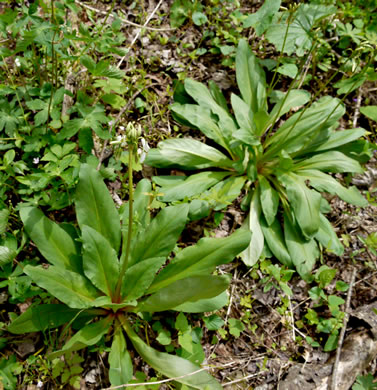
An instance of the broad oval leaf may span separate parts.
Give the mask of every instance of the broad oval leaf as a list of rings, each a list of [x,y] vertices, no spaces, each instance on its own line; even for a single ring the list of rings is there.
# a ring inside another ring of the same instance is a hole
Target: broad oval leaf
[[[162,187],[159,192],[162,193],[161,200],[165,202],[171,202],[177,200],[181,200],[187,197],[189,198],[193,196],[198,195],[204,192],[204,191],[218,183],[227,176],[229,176],[230,172],[210,172],[202,172],[190,176],[182,182],[173,187],[166,188]]]
[[[257,59],[244,39],[239,42],[236,55],[236,77],[238,86],[244,101],[251,109],[254,114],[260,111],[266,111],[267,105],[266,83],[265,74]]]
[[[277,219],[269,226],[266,222],[262,216],[261,221],[261,225],[265,240],[270,250],[275,257],[283,264],[289,267],[292,267],[293,263],[287,248],[279,221]]]
[[[268,225],[271,225],[275,219],[278,210],[279,202],[279,196],[276,190],[271,186],[269,182],[264,176],[258,177],[260,196],[260,202],[263,212],[263,213]]]
[[[337,236],[331,224],[326,217],[320,214],[320,224],[319,229],[314,238],[330,251],[334,253],[338,256],[342,256],[344,252],[344,248]]]
[[[0,267],[2,267],[7,264],[11,262],[15,259],[17,255],[17,251],[14,250],[6,246],[0,246]]]
[[[65,305],[57,304],[45,304],[37,306],[31,306],[8,326],[7,330],[12,333],[17,334],[22,334],[30,332],[37,332],[58,327],[72,320],[79,312],[79,310],[70,308]]]
[[[135,264],[127,269],[123,279],[122,290],[122,296],[126,301],[130,301],[135,300],[143,296],[150,286],[158,271],[165,262],[167,257],[157,257],[153,258],[147,259]]]
[[[173,282],[166,287],[160,289],[138,305],[137,311],[156,312],[170,310],[186,302],[193,302],[204,299],[212,298],[217,296],[229,287],[230,280],[227,275],[218,276],[208,275],[196,275]]]
[[[232,136],[232,133],[236,130],[236,126],[233,117],[222,106],[218,104],[211,94],[207,87],[203,84],[194,80],[190,79],[186,79],[184,83],[185,89],[190,96],[202,107],[204,107],[208,109],[218,118],[217,121],[221,131],[222,138],[229,142]],[[222,145],[226,148],[226,145]]]
[[[279,179],[286,187],[288,199],[293,210],[297,221],[305,237],[311,237],[318,231],[320,220],[319,220],[321,196],[318,192],[309,189],[302,178],[292,173],[280,175]]]
[[[347,188],[343,186],[335,179],[329,175],[322,172],[318,170],[306,170],[300,170],[295,173],[305,179],[310,181],[310,185],[318,191],[322,191],[327,192],[333,195],[337,195],[343,200],[348,203],[353,204],[360,207],[365,207],[368,205],[368,201],[363,197],[356,187],[352,186],[352,187]]]
[[[164,375],[170,378],[180,378],[175,380],[195,389],[204,390],[221,390],[222,386],[211,376],[205,371],[201,371],[200,367],[183,358],[158,351],[148,346],[133,330],[130,324],[126,320],[122,320],[122,324],[126,332],[134,347],[141,357],[153,368]]]
[[[247,179],[245,176],[232,176],[224,180],[223,180],[204,193],[202,195],[200,198],[206,201],[210,206],[214,210],[220,210],[230,205],[240,194],[245,183]]]
[[[261,206],[259,198],[259,191],[257,188],[254,192],[250,205],[250,211],[245,221],[245,227],[249,229],[251,233],[251,240],[249,246],[241,253],[241,257],[243,261],[247,266],[251,267],[255,265],[259,259],[264,247],[264,236],[260,224],[261,210]]]
[[[282,96],[282,97],[275,105],[272,110],[270,114],[270,119],[268,125],[273,124],[279,118],[288,112],[293,108],[301,107],[307,103],[310,99],[310,93],[304,90],[297,89],[293,89],[288,92]]]
[[[216,149],[201,142],[193,139],[183,138],[185,139],[170,139],[160,142],[157,149],[151,149],[148,153],[145,162],[148,165],[161,168],[172,167],[179,167],[186,170],[195,169],[201,169],[211,167],[231,168],[233,163],[228,157]]]
[[[239,128],[248,131],[251,135],[255,136],[255,124],[253,120],[253,113],[249,105],[246,104],[239,96],[232,93],[231,96],[231,102],[232,106]]]
[[[109,355],[108,359],[109,363],[109,376],[110,382],[112,386],[119,386],[123,384],[127,384],[132,378],[133,374],[133,366],[130,355],[127,349],[126,341],[122,332],[122,328],[119,327],[116,331],[114,336]]]
[[[217,265],[225,264],[231,261],[250,244],[250,232],[243,229],[239,229],[230,236],[225,238],[203,238],[195,245],[184,249],[178,253],[174,259],[157,275],[148,292],[153,293],[165,287],[178,280],[191,276],[201,275],[211,273]]]
[[[365,107],[361,107],[360,110],[361,113],[366,116],[372,120],[377,122],[377,106],[363,106]]]
[[[93,167],[87,164],[82,164],[80,170],[79,177],[80,179],[77,187],[75,199],[76,214],[79,226],[87,225],[102,234],[110,243],[117,253],[119,251],[121,238],[120,221],[119,215],[109,192],[101,177],[100,173]]]
[[[107,295],[111,297],[115,290],[119,275],[119,262],[115,250],[110,244],[108,240],[97,231],[88,226],[84,225],[82,227],[83,253],[83,268],[86,276],[96,287]]]
[[[68,351],[76,351],[85,348],[85,347],[97,344],[104,335],[108,332],[110,327],[112,323],[112,320],[109,316],[103,319],[96,322],[91,323],[87,325],[82,328],[71,338],[65,344],[62,349],[53,353],[49,355],[49,359],[53,359],[63,354]]]
[[[335,173],[342,172],[363,173],[363,170],[359,163],[355,160],[338,151],[329,151],[317,154],[312,157],[306,159],[299,163],[295,164],[295,170],[300,169],[316,169]]]
[[[199,129],[209,138],[214,140],[220,145],[227,149],[228,147],[227,143],[219,127],[216,123],[211,116],[210,110],[200,106],[196,104],[183,104],[175,103],[171,106],[171,110],[179,117],[181,117],[195,127]]]
[[[216,311],[227,305],[228,301],[228,295],[226,291],[217,296],[213,298],[205,299],[201,299],[195,302],[187,302],[173,308],[172,310],[181,312],[190,313],[200,313]]]
[[[313,104],[303,112],[298,112],[291,116],[276,132],[273,136],[266,141],[265,148],[269,147],[264,158],[272,156],[279,153],[283,149],[289,154],[310,149],[314,143],[325,142],[328,138],[329,129],[337,122],[344,113],[344,107],[339,104],[339,100],[328,96],[325,96]]]
[[[24,269],[25,273],[32,278],[37,285],[45,289],[53,296],[72,308],[82,309],[91,307],[94,301],[99,295],[98,290],[83,276],[77,273],[55,266],[51,266],[46,269],[40,266],[36,267],[28,265]]]
[[[287,247],[289,251],[290,256],[295,267],[300,276],[305,280],[308,280],[311,272],[319,255],[319,252],[317,244],[313,238],[307,240],[303,239],[296,224],[291,222],[290,218],[284,213],[284,234]]]
[[[344,145],[354,141],[366,134],[366,130],[359,128],[354,129],[337,131],[332,132],[327,140],[312,151],[316,152],[325,151],[337,148]]]
[[[37,246],[42,255],[53,265],[72,271],[81,272],[82,268],[81,259],[77,252],[77,248],[73,239],[65,230],[45,216],[42,211],[35,207],[31,207],[27,206],[20,209],[20,216],[27,232],[33,241]]]
[[[180,204],[182,205],[171,206],[167,207],[160,211],[156,217],[152,221],[145,231],[138,235],[131,252],[131,258],[128,267],[134,264],[150,258],[163,257],[167,257],[174,248],[179,237],[184,228],[187,221],[187,217],[189,208],[189,204]]]

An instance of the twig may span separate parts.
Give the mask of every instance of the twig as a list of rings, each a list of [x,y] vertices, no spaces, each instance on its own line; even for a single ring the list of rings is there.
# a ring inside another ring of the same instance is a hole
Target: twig
[[[358,119],[360,115],[360,109],[362,97],[362,91],[361,86],[358,91],[358,94],[356,102],[354,115],[353,120],[353,128],[356,128],[357,126]]]
[[[112,15],[113,17],[117,17],[124,23],[135,27],[142,28],[153,31],[161,31],[159,32],[166,31],[172,31],[177,29],[169,27],[162,28],[150,27],[141,25],[128,20],[129,19],[121,18],[117,15]],[[85,8],[98,13],[102,15],[107,15],[107,12],[105,11],[100,10],[96,8],[81,2],[82,1],[76,0],[75,1],[76,3]],[[122,10],[120,11],[124,14]]]
[[[241,382],[246,380],[260,375],[264,373],[265,372],[260,372],[260,373],[248,375],[248,376],[235,380],[224,384],[222,384],[222,387],[228,386],[233,384]]]
[[[349,312],[351,301],[352,292],[355,281],[356,275],[356,268],[354,267],[352,273],[346,300],[345,313],[343,320],[343,323],[338,342],[336,353],[335,361],[333,367],[331,383],[330,390],[336,390],[336,384],[338,367],[339,365],[341,352],[345,334],[348,321],[349,317]]]
[[[290,297],[291,296],[288,296],[289,302],[290,316],[292,329],[292,333],[293,341],[296,341],[295,328],[294,317],[293,313],[292,304]]]
[[[145,28],[149,22],[153,17],[161,5],[163,1],[164,0],[160,0],[153,11],[152,12],[149,16],[146,21],[142,27],[137,33],[134,38],[129,47],[129,49],[131,48],[139,37],[143,28]],[[121,60],[118,62],[117,66],[119,69],[124,60],[127,56],[128,52],[127,54],[123,56]]]
[[[158,381],[141,383],[124,384],[112,387],[104,388],[100,389],[103,390],[109,390],[118,389],[126,387],[134,387],[146,385],[152,385],[165,383],[178,380],[186,377],[191,376],[202,371],[206,370],[206,368],[202,368],[200,369],[195,371],[181,376],[167,379]]]
[[[301,89],[303,83],[304,83],[308,70],[309,70],[312,57],[312,56],[311,52],[310,54],[306,60],[304,67],[304,71],[299,81],[299,83],[297,87],[297,89]]]
[[[225,319],[224,324],[227,324],[229,316],[230,316],[231,309],[233,301],[233,295],[235,287],[235,283],[233,283],[230,294],[230,298],[228,307]],[[237,270],[235,270],[234,278],[236,281],[237,275]]]

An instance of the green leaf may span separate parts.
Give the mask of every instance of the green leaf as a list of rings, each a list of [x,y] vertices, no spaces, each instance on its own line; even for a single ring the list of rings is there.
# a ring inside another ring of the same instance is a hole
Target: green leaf
[[[211,93],[205,85],[191,79],[186,79],[184,83],[184,87],[187,92],[200,106],[208,109],[218,117],[217,121],[219,126],[221,130],[221,133],[226,140],[230,141],[232,137],[233,132],[237,129],[233,117],[229,113],[229,112],[216,102]]]
[[[196,11],[192,13],[192,19],[195,25],[200,26],[201,26],[209,21],[207,17],[204,13]]]
[[[109,376],[110,382],[112,386],[119,386],[123,384],[127,384],[132,379],[133,373],[133,366],[131,358],[129,353],[127,349],[126,341],[122,332],[120,326],[116,331],[114,336],[109,355],[108,359],[109,363]]]
[[[192,388],[202,390],[221,390],[222,386],[212,377],[205,371],[199,371],[200,367],[183,358],[165,353],[159,352],[145,344],[135,333],[128,322],[124,321],[122,324],[126,332],[134,347],[141,357],[153,368],[164,375],[171,378],[180,378],[176,380]]]
[[[135,300],[141,297],[147,291],[156,275],[157,272],[166,261],[166,257],[158,257],[154,258],[151,258],[135,264],[127,269],[123,280],[122,291],[122,295],[125,300],[130,301]]]
[[[340,146],[347,144],[358,139],[366,134],[366,130],[359,128],[354,129],[337,131],[332,132],[328,139],[313,150],[313,151],[317,152],[329,150],[337,148]]]
[[[0,246],[0,267],[2,267],[7,264],[11,262],[15,259],[17,255],[17,251],[6,246]]]
[[[333,195],[337,195],[343,200],[348,203],[358,206],[362,207],[366,207],[368,204],[367,200],[362,196],[356,187],[351,187],[347,188],[343,186],[335,179],[329,175],[317,170],[310,170],[312,169],[304,170],[305,169],[295,172],[305,180],[309,180],[311,186],[315,188],[318,191],[327,192]]]
[[[250,211],[245,221],[244,226],[250,230],[251,234],[251,240],[246,250],[241,253],[241,257],[243,261],[247,266],[252,267],[258,261],[263,250],[264,244],[264,236],[260,225],[261,207],[259,196],[259,190],[255,190],[250,204]]]
[[[342,256],[344,252],[344,248],[337,236],[331,224],[326,217],[320,214],[320,224],[318,232],[315,234],[314,238],[319,242],[326,248],[338,256]]]
[[[240,194],[245,183],[247,179],[245,176],[232,176],[224,180],[223,180],[204,193],[200,198],[201,198],[209,203],[210,207],[217,211],[222,209],[230,205]]]
[[[0,235],[4,234],[6,230],[10,213],[8,209],[4,208],[5,209],[0,210]]]
[[[91,72],[95,70],[96,64],[92,58],[85,54],[80,57],[80,62]]]
[[[305,240],[301,237],[299,229],[297,225],[291,222],[291,220],[285,212],[284,217],[284,231],[286,244],[291,258],[294,265],[297,271],[301,277],[305,280],[307,280],[312,270],[319,255],[318,247],[314,239]]]
[[[242,333],[245,329],[245,327],[241,320],[233,318],[230,318],[228,322],[229,322],[229,333],[237,338],[240,337],[241,331]]]
[[[317,154],[312,157],[306,159],[299,163],[295,164],[295,169],[316,169],[335,173],[342,172],[363,173],[363,170],[359,163],[355,160],[338,151],[330,151]]]
[[[374,378],[372,374],[368,373],[370,374],[363,376],[357,376],[355,384],[352,386],[352,390],[373,390],[377,389],[377,382],[374,382]]]
[[[338,342],[338,334],[336,333],[332,333],[334,334],[330,334],[328,338],[324,347],[324,351],[327,352],[333,351],[337,348]]]
[[[284,237],[281,228],[279,221],[277,219],[270,225],[268,225],[262,216],[261,221],[260,221],[265,240],[269,248],[275,257],[283,264],[289,267],[293,266],[293,263],[285,243]]]
[[[265,148],[269,147],[265,155],[265,157],[277,154],[284,149],[288,154],[300,152],[304,153],[315,145],[323,143],[328,137],[328,133],[330,128],[335,125],[338,120],[344,113],[344,107],[340,104],[338,99],[325,96],[313,104],[302,113],[298,112],[291,116],[276,132],[272,137],[265,142]]]
[[[279,196],[276,190],[272,188],[268,180],[265,177],[261,176],[258,179],[260,187],[260,203],[262,207],[263,213],[268,225],[271,225],[275,219],[278,210],[279,202]]]
[[[108,240],[97,231],[88,226],[84,225],[82,227],[83,253],[83,268],[86,276],[96,287],[107,295],[111,297],[115,290],[119,274],[119,263],[116,252],[110,244]]]
[[[164,208],[152,221],[145,231],[138,236],[131,253],[131,258],[129,266],[150,258],[165,257],[173,250],[180,235],[185,226],[187,220],[187,216],[189,208],[188,204],[183,204]]]
[[[273,124],[278,118],[282,116],[288,112],[293,108],[300,107],[306,104],[310,99],[310,93],[304,90],[293,89],[287,92],[288,96],[284,93],[280,94],[282,95],[280,99],[274,106],[270,114],[270,120],[268,125]]]
[[[298,72],[298,69],[296,65],[294,64],[287,63],[282,65],[277,69],[277,72],[284,75],[289,77],[293,79],[295,78]]]
[[[134,220],[139,223],[145,228],[149,224],[150,220],[150,216],[148,208],[150,203],[152,187],[150,181],[146,179],[141,179],[138,183],[135,190],[134,195],[133,212],[134,210]]]
[[[206,299],[216,297],[229,287],[230,280],[228,276],[224,275],[220,276],[204,275],[197,275],[178,280],[159,290],[137,306],[138,311],[156,312],[170,310],[186,302],[194,302],[202,299]]]
[[[201,169],[211,167],[217,167],[228,168],[232,167],[233,163],[230,159],[216,149],[193,139],[183,138],[185,139],[170,139],[160,142],[157,149],[151,149],[148,153],[144,164],[161,168],[172,167],[179,167],[186,170],[195,169]]]
[[[236,56],[236,73],[237,83],[243,99],[245,103],[249,106],[254,114],[258,113],[260,111],[266,111],[267,107],[266,82],[264,71],[258,63],[257,59],[249,47],[248,43],[242,39],[239,43]]]
[[[224,324],[224,320],[222,318],[215,314],[213,314],[208,317],[204,317],[204,321],[206,326],[208,330],[217,330],[221,328]]]
[[[81,272],[82,267],[81,260],[77,251],[77,248],[73,239],[67,232],[45,216],[42,211],[35,207],[31,207],[27,206],[20,209],[20,215],[21,219],[24,224],[26,231],[37,246],[42,255],[52,264],[58,267],[78,272]]]
[[[184,23],[188,16],[188,14],[192,7],[192,5],[189,0],[175,0],[173,4],[171,5],[170,10],[170,24],[172,28],[178,28]]]
[[[119,250],[121,237],[120,222],[119,215],[110,194],[99,173],[91,166],[87,164],[82,164],[80,170],[79,177],[80,179],[76,191],[75,203],[77,219],[80,227],[86,225],[94,229],[107,239],[117,253]]]
[[[51,360],[63,354],[68,351],[76,351],[85,348],[85,347],[97,344],[100,340],[108,331],[111,325],[112,321],[109,317],[103,319],[93,323],[88,324],[82,328],[71,338],[66,342],[62,349],[53,353],[49,355],[49,359]]]
[[[274,15],[278,12],[279,8],[280,8],[281,0],[266,0],[258,10],[258,11],[252,14],[248,15],[248,17],[244,20],[243,25],[244,28],[254,27],[256,32],[257,36],[261,36],[270,26],[272,23]]]
[[[304,180],[299,176],[292,173],[280,175],[279,179],[286,187],[288,199],[293,210],[297,221],[305,237],[311,237],[318,231],[320,220],[319,215],[321,196],[318,192],[309,189],[306,185]]]
[[[120,96],[116,94],[112,93],[108,93],[110,94],[105,94],[101,96],[101,100],[106,103],[110,105],[115,109],[120,109],[126,105],[126,100]]]
[[[158,192],[162,193],[161,200],[165,202],[170,202],[183,199],[187,197],[189,198],[202,193],[209,188],[213,186],[218,183],[231,173],[227,172],[213,172],[209,171],[207,172],[203,172],[192,175],[182,182],[181,182],[174,187],[168,186],[170,187],[166,188],[162,187]]]
[[[184,249],[178,253],[174,259],[157,275],[148,292],[152,293],[160,289],[169,285],[174,282],[187,277],[206,274],[213,272],[216,266],[221,264],[225,264],[233,260],[235,256],[247,247],[250,242],[250,232],[240,229],[227,238],[203,238],[195,245]]]
[[[377,106],[363,106],[365,107],[361,107],[360,110],[361,113],[366,116],[370,119],[377,122]]]
[[[17,378],[15,374],[16,372],[19,373],[20,364],[16,360],[16,355],[11,355],[8,359],[2,358],[0,361],[0,384],[7,390],[16,390],[17,382]]]
[[[47,290],[52,295],[70,307],[79,309],[91,307],[95,299],[99,296],[98,292],[86,278],[79,274],[56,266],[51,266],[46,269],[41,266],[35,267],[28,265],[24,269],[25,273],[32,278],[37,285]]]
[[[319,20],[329,15],[336,14],[338,8],[331,6],[308,4],[300,4],[298,10],[291,17],[291,11],[284,12],[283,14],[279,13],[275,18],[274,22],[268,29],[265,36],[271,43],[275,45],[278,51],[283,52],[289,55],[296,53],[299,57],[303,56],[305,52],[311,48],[312,42],[311,30]]]
[[[346,78],[339,81],[334,84],[333,85],[334,88],[338,89],[337,92],[338,95],[343,94],[348,94],[353,91],[354,91],[362,86],[367,79],[367,75],[360,73],[359,74],[355,74],[350,77],[351,78]]]
[[[183,119],[193,126],[199,129],[209,138],[215,141],[226,149],[228,145],[220,129],[215,121],[211,115],[211,111],[207,108],[200,106],[196,104],[184,104],[174,103],[171,107],[171,109],[178,117]]]
[[[71,321],[80,312],[76,309],[72,309],[64,305],[58,304],[44,304],[37,306],[31,306],[8,326],[7,330],[12,333],[17,334],[22,334],[30,332],[34,332],[43,331],[61,326],[62,325]]]
[[[187,302],[183,304],[177,306],[172,309],[173,310],[188,313],[198,313],[211,312],[216,311],[222,308],[228,304],[228,296],[226,291],[216,297],[207,299],[202,299],[195,302]]]
[[[251,135],[255,135],[255,124],[253,120],[254,115],[249,105],[246,104],[239,96],[232,93],[231,96],[231,102],[232,106],[238,125],[241,129],[245,130],[251,134]]]

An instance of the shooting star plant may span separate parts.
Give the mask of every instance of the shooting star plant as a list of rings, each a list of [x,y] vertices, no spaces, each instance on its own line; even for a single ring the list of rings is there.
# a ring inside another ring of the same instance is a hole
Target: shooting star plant
[[[229,275],[212,276],[217,265],[230,262],[238,254],[246,248],[250,240],[249,232],[240,230],[225,238],[203,238],[195,245],[183,249],[172,259],[170,255],[187,221],[188,204],[165,207],[152,219],[149,208],[151,185],[147,179],[141,180],[133,191],[132,168],[140,130],[131,123],[126,129],[129,154],[129,197],[128,204],[121,217],[99,172],[89,164],[81,164],[75,202],[77,221],[80,232],[73,225],[56,223],[47,218],[38,207],[23,206],[20,213],[26,231],[50,265],[48,267],[27,265],[24,270],[38,286],[46,290],[62,303],[34,305],[9,325],[8,331],[19,334],[46,330],[64,326],[60,339],[66,338],[68,328],[79,329],[59,350],[52,353],[51,358],[96,344],[104,337],[112,339],[109,357],[109,378],[112,386],[118,386],[129,383],[133,377],[133,365],[130,352],[132,348],[154,369],[164,375],[195,389],[222,389],[221,385],[205,371],[201,371],[199,366],[183,358],[156,350],[139,335],[137,324],[143,323],[143,313],[154,313],[169,310],[180,312],[205,312],[218,309],[226,303],[226,290],[230,281]]]

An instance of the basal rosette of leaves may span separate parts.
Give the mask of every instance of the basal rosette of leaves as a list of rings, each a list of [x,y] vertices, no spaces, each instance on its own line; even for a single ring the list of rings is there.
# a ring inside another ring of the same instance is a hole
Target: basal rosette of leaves
[[[227,300],[225,291],[231,281],[228,275],[216,276],[212,274],[217,265],[227,263],[247,247],[250,237],[248,232],[240,230],[226,238],[203,238],[197,244],[181,250],[171,260],[170,255],[186,223],[189,206],[185,204],[166,207],[152,219],[148,209],[151,190],[150,182],[144,179],[139,182],[131,199],[121,218],[99,173],[90,164],[83,164],[80,169],[75,201],[78,229],[69,224],[58,224],[46,217],[40,209],[28,206],[22,207],[20,213],[26,231],[46,260],[51,264],[47,267],[26,265],[24,271],[38,285],[62,303],[44,304],[32,306],[9,325],[8,330],[16,335],[28,332],[44,331],[65,325],[59,340],[66,338],[69,326],[78,331],[67,341],[61,349],[51,354],[52,358],[96,344],[105,336],[112,339],[108,360],[110,383],[115,386],[129,383],[133,379],[132,347],[149,365],[162,374],[195,389],[221,389],[220,384],[205,371],[201,371],[199,366],[184,358],[155,350],[139,336],[135,323],[142,321],[141,313],[152,313],[170,310],[178,312],[205,312],[215,310],[223,306]]]
[[[275,104],[269,108],[265,73],[246,42],[242,40],[239,44],[236,57],[236,77],[241,96],[231,94],[231,110],[217,85],[210,81],[209,87],[190,79],[185,80],[184,91],[187,97],[182,94],[178,96],[179,101],[172,105],[173,114],[178,121],[201,131],[216,147],[190,138],[170,139],[160,142],[157,148],[150,150],[145,163],[159,168],[175,167],[185,170],[204,170],[188,177],[157,177],[153,180],[161,186],[162,200],[168,202],[180,201],[188,198],[195,199],[191,208],[205,209],[206,204],[216,210],[223,208],[246,190],[242,205],[250,208],[244,227],[252,232],[251,244],[242,255],[244,262],[250,266],[254,265],[262,254],[269,256],[273,255],[289,268],[294,266],[302,277],[307,278],[320,252],[320,248],[324,247],[338,255],[343,254],[343,247],[325,214],[332,209],[321,193],[326,192],[338,196],[345,201],[361,207],[368,203],[355,187],[345,188],[331,173],[359,173],[364,172],[357,159],[366,145],[360,138],[366,133],[364,129],[337,130],[339,119],[344,115],[344,107],[338,99],[326,96],[312,103],[310,94],[303,90],[289,89],[287,93],[275,91]],[[282,123],[281,119],[293,109],[303,107]]]

